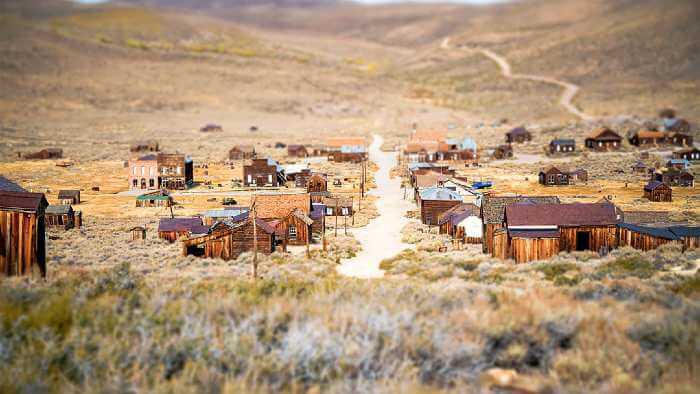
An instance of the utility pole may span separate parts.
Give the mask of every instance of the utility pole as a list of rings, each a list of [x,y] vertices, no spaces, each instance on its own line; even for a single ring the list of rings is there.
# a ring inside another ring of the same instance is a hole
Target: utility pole
[[[324,255],[326,251],[327,252],[326,230],[326,219],[325,221],[326,216],[326,212],[324,212],[322,222],[323,220],[322,239],[322,243]],[[325,211],[325,206],[324,209]]]
[[[338,221],[338,207],[339,197],[336,197],[335,200],[335,212],[334,210],[335,218],[335,230],[334,228],[335,233],[335,237],[337,237]]]
[[[257,245],[257,233],[256,210],[256,196],[254,191],[253,196],[253,201],[251,205],[252,220],[253,230],[253,249],[254,251],[252,267],[252,276],[254,282],[257,278],[257,272],[258,258],[257,254],[258,250]]]

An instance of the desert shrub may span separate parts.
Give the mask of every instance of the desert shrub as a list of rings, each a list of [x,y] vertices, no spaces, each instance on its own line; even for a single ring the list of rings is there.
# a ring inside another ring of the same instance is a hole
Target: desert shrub
[[[621,278],[631,276],[646,279],[651,278],[657,270],[657,268],[653,262],[641,256],[628,256],[626,257],[621,257],[600,266],[595,271],[594,276],[598,278],[607,277]]]
[[[143,50],[148,50],[149,48],[148,44],[145,42],[137,39],[131,38],[127,39],[126,38],[125,45],[128,47]]]
[[[700,291],[700,273],[696,272],[696,274],[691,276],[683,276],[677,277],[675,283],[668,285],[668,288],[675,293],[691,297],[697,295]]]
[[[572,263],[563,262],[561,263],[546,263],[538,265],[536,269],[544,274],[546,279],[550,281],[555,281],[559,277],[565,274],[570,271],[578,271],[578,267]]]

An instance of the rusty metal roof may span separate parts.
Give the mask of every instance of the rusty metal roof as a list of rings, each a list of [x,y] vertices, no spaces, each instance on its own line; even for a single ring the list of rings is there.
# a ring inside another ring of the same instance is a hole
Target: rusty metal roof
[[[78,197],[80,197],[80,190],[60,190],[58,194],[58,199],[68,199]]]
[[[3,176],[0,175],[0,191],[21,192],[26,192],[26,190],[17,184],[11,181]]]
[[[610,204],[592,204],[584,203],[562,204],[528,204],[516,203],[506,207],[505,217],[508,227],[515,226],[598,226],[613,225],[617,223],[617,216],[614,206]]]
[[[17,192],[7,191],[0,191],[0,209],[5,210],[10,210],[43,211],[49,204],[42,193]]]
[[[482,203],[482,217],[485,224],[501,224],[505,213],[505,209],[507,205],[523,202],[529,202],[535,204],[559,204],[559,200],[558,197],[552,196],[496,196],[484,195]]]

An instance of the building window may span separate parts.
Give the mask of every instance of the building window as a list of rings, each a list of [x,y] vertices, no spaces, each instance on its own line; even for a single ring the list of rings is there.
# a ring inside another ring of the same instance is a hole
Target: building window
[[[149,182],[149,186],[150,188],[154,188],[155,186],[155,181],[154,179],[150,179]]]
[[[271,174],[268,174],[268,183],[272,184],[273,181],[272,176]]]
[[[555,176],[553,175],[548,175],[548,183],[550,184],[554,184],[555,182]]]
[[[333,209],[329,207],[327,207],[326,210],[326,216],[332,216],[333,214]]]
[[[133,175],[137,175],[137,168],[135,165],[132,169],[132,171]]]
[[[138,186],[138,181],[137,179],[133,179],[132,186],[133,184],[133,188],[137,188]]]
[[[176,173],[177,175],[181,175],[181,167],[178,166],[176,169]]]
[[[142,176],[145,175],[145,168],[143,165],[141,168],[141,174]]]
[[[150,167],[149,170],[149,174],[150,176],[154,176],[155,174],[155,167]]]
[[[349,209],[347,207],[343,207],[342,209],[341,207],[341,212],[343,216],[347,216],[349,213]]]
[[[296,240],[297,238],[297,230],[295,225],[290,225],[289,228],[289,239],[292,240]]]

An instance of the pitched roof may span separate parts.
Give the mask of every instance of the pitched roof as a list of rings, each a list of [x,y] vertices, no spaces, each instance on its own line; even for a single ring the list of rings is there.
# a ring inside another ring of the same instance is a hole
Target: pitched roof
[[[550,142],[550,145],[555,145],[553,146],[562,145],[575,145],[575,140],[573,139],[555,139]]]
[[[530,134],[528,130],[524,127],[520,126],[522,127],[517,127],[512,129],[507,133],[505,134],[514,136],[517,135],[525,135]]]
[[[585,138],[589,139],[606,140],[621,140],[622,138],[617,133],[610,129],[605,127],[602,127],[595,129],[589,133],[589,135]]]
[[[617,226],[639,233],[649,235],[654,237],[667,239],[670,240],[677,240],[680,238],[667,228],[659,227],[653,227],[641,226],[633,224],[627,223],[621,223]]]
[[[458,223],[467,217],[472,216],[479,216],[479,209],[476,205],[469,203],[462,203],[451,208],[446,211],[439,216],[438,220],[438,224],[441,225],[446,223],[449,221],[454,224]]]
[[[69,214],[72,210],[72,206],[70,205],[65,205],[62,204],[58,205],[50,205],[46,208],[45,212],[46,214],[61,215],[65,215]]]
[[[551,173],[563,174],[567,172],[563,171],[556,167],[552,165],[549,165],[540,171],[540,173],[548,174]]]
[[[158,232],[189,232],[195,234],[203,234],[208,232],[209,227],[203,225],[201,218],[197,217],[191,217],[187,218],[161,218],[159,222]]]
[[[484,223],[489,224],[500,224],[503,220],[506,206],[517,203],[524,202],[529,202],[535,204],[559,204],[559,200],[558,197],[552,196],[494,196],[484,195],[482,202],[482,214]]]
[[[311,202],[309,193],[299,194],[284,194],[279,193],[275,194],[259,194],[255,197],[256,213],[257,217],[266,219],[279,218],[285,218],[289,213],[295,209],[300,209],[303,213],[308,214],[311,208]]]
[[[671,222],[671,213],[666,211],[622,211],[621,216],[623,222],[630,224],[643,224],[666,223]]]
[[[432,187],[424,190],[420,192],[420,200],[439,200],[443,201],[456,200],[462,200],[462,197],[456,192],[446,188],[438,187]]]
[[[0,191],[0,209],[7,210],[35,211],[45,209],[49,204],[42,193],[17,192],[9,191]]]
[[[666,137],[666,133],[661,131],[640,130],[635,135],[639,138],[664,138]]]
[[[232,208],[212,210],[208,210],[204,212],[203,217],[230,217],[232,218],[242,214],[249,211],[249,207],[241,207],[237,208]]]
[[[80,190],[60,190],[58,194],[58,199],[68,199],[78,197],[80,196]]]
[[[700,237],[700,227],[696,226],[673,226],[669,227],[670,231],[679,237]]]
[[[352,207],[354,201],[350,198],[340,197],[323,197],[322,200],[323,204],[328,207],[335,207],[337,202],[337,207]]]
[[[26,190],[17,184],[11,181],[3,176],[0,175],[0,191],[19,192],[26,192]]]
[[[584,203],[562,204],[543,204],[517,203],[506,206],[506,218],[508,227],[515,226],[573,226],[596,225],[611,225],[617,223],[617,217],[614,206],[610,204],[588,204]]]
[[[415,186],[418,188],[426,188],[438,186],[442,182],[449,180],[449,176],[434,172],[432,171],[426,174],[420,174],[415,176]]]
[[[299,209],[295,209],[289,214],[299,219],[303,222],[308,225],[312,225],[313,224],[313,220],[306,214],[300,210]]]

